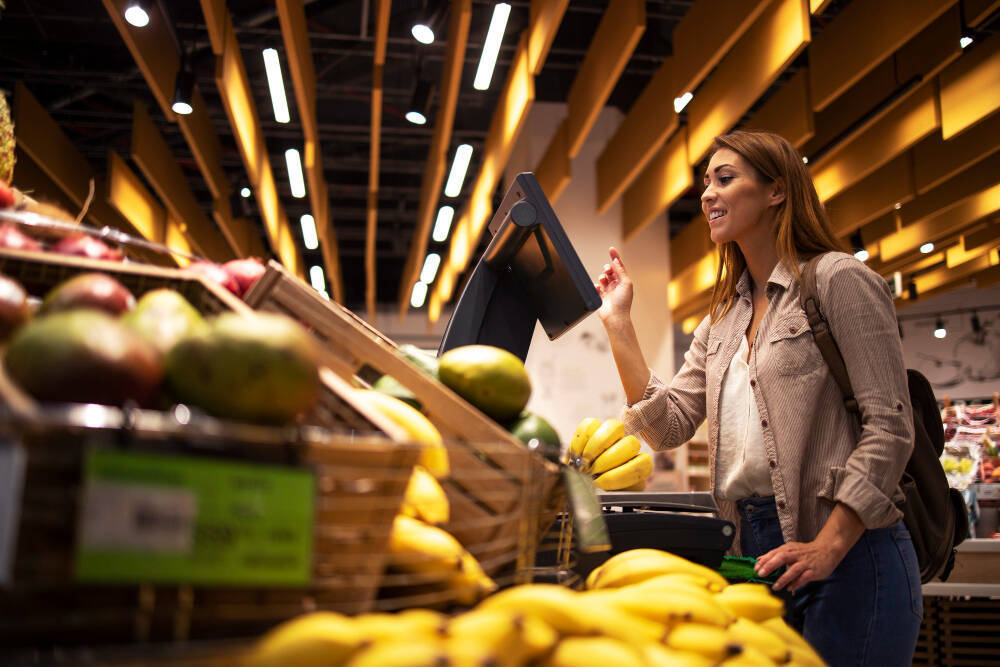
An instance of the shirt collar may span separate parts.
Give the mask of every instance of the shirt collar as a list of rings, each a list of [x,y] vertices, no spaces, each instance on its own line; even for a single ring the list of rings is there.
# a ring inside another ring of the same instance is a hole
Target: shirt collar
[[[767,282],[787,290],[791,284],[795,279],[782,262],[779,261],[774,268]],[[736,290],[737,294],[748,299],[751,299],[751,278],[748,270],[744,269],[736,286]],[[804,262],[799,262],[801,268]]]

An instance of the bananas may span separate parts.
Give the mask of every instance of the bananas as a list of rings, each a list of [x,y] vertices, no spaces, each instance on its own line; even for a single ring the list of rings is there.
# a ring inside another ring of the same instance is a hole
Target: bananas
[[[563,461],[591,474],[596,478],[595,483],[601,490],[640,491],[645,490],[645,481],[653,469],[652,456],[648,453],[640,453],[641,443],[635,435],[625,435],[624,426],[618,419],[607,419],[602,422],[595,418],[585,418],[579,423]]]
[[[683,623],[676,626],[670,631],[666,641],[668,647],[682,651],[697,653],[715,662],[719,662],[733,656],[738,655],[744,650],[742,644],[736,641],[723,629],[718,627],[694,623]]]
[[[628,461],[600,475],[594,480],[599,489],[609,491],[627,488],[645,480],[652,473],[653,465],[652,456],[646,451],[635,456]]]
[[[405,515],[433,525],[443,524],[448,522],[450,514],[450,506],[446,494],[435,478],[422,465],[415,465],[406,489],[402,506],[400,511]]]
[[[353,395],[358,399],[404,429],[413,442],[424,445],[417,461],[435,477],[439,479],[449,476],[450,468],[447,452],[439,431],[426,417],[413,407],[396,398],[374,390],[356,389]]]
[[[693,576],[702,578],[715,585],[721,590],[727,588],[727,582],[720,574],[711,569],[665,551],[653,549],[633,549],[615,555],[590,574],[587,581],[587,588],[617,588],[645,581],[653,577],[670,573],[688,573]]]
[[[640,441],[633,435],[627,435],[609,447],[595,459],[591,465],[590,470],[592,474],[597,475],[618,467],[635,457],[640,452]]]
[[[590,417],[582,420],[577,427],[573,435],[566,457],[566,463],[570,462],[581,457],[588,441],[601,424],[600,420]]]
[[[265,634],[242,663],[247,667],[277,667],[287,665],[310,667],[342,663],[360,646],[363,638],[357,633],[351,618],[332,612],[313,612],[282,624]]]
[[[716,596],[718,602],[735,616],[744,617],[756,622],[766,621],[771,618],[780,617],[784,614],[784,604],[780,599],[771,595],[769,589],[764,584],[746,583],[741,583],[728,586]]]
[[[587,441],[581,454],[581,457],[588,466],[601,454],[625,435],[623,423],[616,419],[606,419],[594,432]]]
[[[646,667],[646,663],[641,652],[628,643],[606,637],[573,637],[561,641],[549,659],[542,664],[546,667],[591,667],[595,665],[613,665],[617,667]]]

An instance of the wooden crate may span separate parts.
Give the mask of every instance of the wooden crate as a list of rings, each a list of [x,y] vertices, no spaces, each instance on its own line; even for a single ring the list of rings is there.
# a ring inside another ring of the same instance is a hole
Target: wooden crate
[[[1000,664],[1000,634],[996,631],[1000,623],[1000,600],[985,598],[952,598],[936,596],[924,596],[924,616],[913,661],[913,665],[958,666],[979,666],[991,664]]]
[[[548,528],[563,505],[557,466],[532,453],[526,460],[524,445],[501,426],[441,383],[427,375],[400,353],[396,344],[345,307],[326,299],[274,261],[245,297],[248,304],[257,309],[285,313],[308,325],[325,349],[327,366],[346,383],[372,382],[383,374],[391,375],[414,394],[423,406],[423,411],[447,439],[460,445],[449,449],[453,472],[445,487],[452,504],[454,518],[448,528],[467,548],[485,544],[496,545],[523,538],[520,526],[512,518],[524,511],[526,503],[534,503],[527,510],[538,524]],[[540,533],[536,526],[530,539],[536,544]],[[539,488],[528,491],[525,486],[527,479]]]

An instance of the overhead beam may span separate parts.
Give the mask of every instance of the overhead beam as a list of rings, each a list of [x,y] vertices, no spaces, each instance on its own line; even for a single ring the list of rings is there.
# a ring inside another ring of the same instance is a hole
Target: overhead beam
[[[991,15],[1000,8],[1000,0],[962,0],[964,7],[966,20],[971,27],[977,27]]]
[[[540,74],[552,44],[560,26],[566,9],[569,4],[569,0],[531,0],[529,10],[528,47],[528,65],[532,74],[536,76]],[[469,3],[458,3],[453,1],[453,12],[457,5]],[[451,38],[449,35],[449,48]]]
[[[772,132],[781,136],[798,148],[802,146],[813,137],[815,131],[813,113],[809,99],[808,80],[808,69],[802,68],[788,79],[746,122],[745,126],[750,129]]]
[[[978,123],[950,140],[945,140],[938,134],[933,134],[913,147],[914,178],[916,189],[919,194],[924,194],[969,166],[1000,150],[1000,122]]]
[[[682,127],[655,157],[641,174],[626,191],[623,198],[623,236],[627,240],[649,224],[693,186],[693,172],[688,161],[688,135],[686,127]]]
[[[954,0],[854,0],[845,7],[816,38],[810,48],[810,86],[814,110],[821,110],[882,62],[914,35],[918,33],[954,4]]]
[[[946,207],[952,203],[981,191],[998,182],[997,174],[1000,174],[1000,153],[996,153],[980,161],[969,164],[961,171],[922,194],[899,210],[901,225],[906,226],[918,221]]]
[[[331,217],[328,189],[323,170],[323,162],[316,110],[316,81],[303,0],[276,0],[279,19],[305,141],[303,160],[311,209],[320,241],[326,274],[334,300],[343,304],[344,289],[337,245],[337,238]]]
[[[835,233],[841,237],[847,236],[871,221],[891,211],[914,198],[912,158],[908,153],[904,153],[878,169],[863,180],[842,191],[824,203]]]
[[[971,251],[975,249],[981,249],[983,246],[1000,244],[1000,220],[993,220],[974,231],[963,235],[962,240],[962,247],[967,251]]]
[[[382,112],[382,82],[386,48],[391,0],[375,0],[375,46],[372,81],[369,165],[369,177],[366,224],[365,265],[366,288],[365,293],[368,321],[374,323],[376,308],[376,265],[375,250],[377,231],[380,144]]]
[[[412,288],[419,278],[444,179],[451,140],[471,17],[471,0],[452,0],[451,4],[446,53],[439,89],[439,100],[432,139],[422,178],[416,226],[401,280],[398,298],[400,316],[404,315],[409,306]],[[541,7],[536,7],[537,0],[532,5],[532,11],[544,13],[544,18],[534,19],[547,22],[555,18],[548,13],[550,4],[557,5],[561,3],[546,3]],[[547,33],[543,31],[537,34],[532,30],[533,40],[543,39]],[[536,44],[536,48],[541,49],[542,45]]]
[[[704,257],[708,253],[714,250],[714,245],[710,237],[710,229],[706,221],[702,218],[695,221],[691,224],[686,225],[679,233],[670,240],[670,266],[672,274],[677,275],[693,263]]]
[[[157,199],[148,191],[139,178],[116,152],[110,151],[108,163],[109,203],[138,230],[146,239],[159,243],[166,242],[166,211]]]
[[[708,151],[715,136],[729,131],[807,45],[810,40],[809,16],[804,0],[774,0],[719,63],[716,69],[704,83],[688,106],[689,130],[688,145],[690,164],[698,164]]]
[[[572,175],[571,160],[569,156],[567,130],[567,119],[564,118],[552,138],[545,152],[535,168],[534,172],[540,186],[550,202],[555,202],[570,181]]]
[[[1000,110],[1000,34],[995,34],[941,72],[940,77],[941,91],[940,96],[943,138],[947,140],[980,122]]]

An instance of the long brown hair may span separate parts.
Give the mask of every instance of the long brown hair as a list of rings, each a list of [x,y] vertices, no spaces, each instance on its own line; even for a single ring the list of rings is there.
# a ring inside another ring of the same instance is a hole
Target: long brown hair
[[[714,138],[712,153],[722,148],[728,148],[743,157],[754,169],[759,179],[766,183],[779,183],[786,196],[777,208],[773,223],[776,235],[776,249],[779,260],[797,279],[800,275],[798,261],[829,251],[844,251],[844,247],[836,238],[825,210],[820,202],[810,175],[799,153],[787,140],[773,133],[758,131],[735,131]],[[737,243],[730,241],[719,245],[719,261],[716,282],[712,295],[710,309],[712,323],[719,320],[727,313],[735,300],[737,283],[746,267],[746,261]]]

